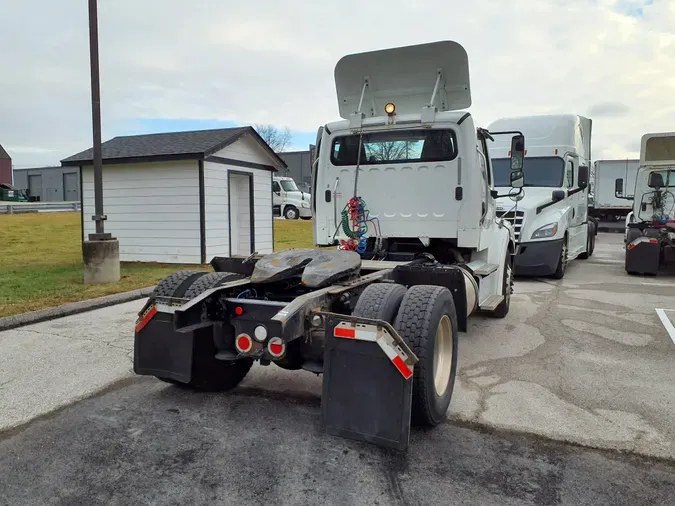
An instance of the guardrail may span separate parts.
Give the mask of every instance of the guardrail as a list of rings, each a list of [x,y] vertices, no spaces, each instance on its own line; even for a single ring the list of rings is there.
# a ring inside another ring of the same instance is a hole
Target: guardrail
[[[20,202],[0,201],[0,214],[16,214],[42,212],[53,212],[80,211],[81,209],[80,202],[29,202],[31,203]]]

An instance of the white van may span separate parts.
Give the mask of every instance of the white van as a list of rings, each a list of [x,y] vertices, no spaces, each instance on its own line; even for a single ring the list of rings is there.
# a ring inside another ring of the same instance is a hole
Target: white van
[[[501,196],[512,192],[512,196],[500,197],[497,202],[497,214],[514,225],[518,245],[514,271],[517,275],[530,276],[548,276],[558,279],[563,278],[569,262],[577,258],[587,259],[594,250],[596,230],[596,224],[588,215],[589,184],[591,157],[591,120],[582,116],[571,114],[558,114],[508,118],[500,119],[489,125],[488,130],[492,133],[510,131],[522,133],[526,139],[524,165],[525,183],[522,192],[513,192],[510,186],[509,177],[511,170],[509,166],[510,144],[507,139],[496,137],[490,148],[496,189]]]
[[[297,186],[293,178],[289,177],[275,176],[273,179],[273,212],[274,216],[282,216],[287,219],[311,219],[312,215],[311,206],[311,195],[300,190]]]

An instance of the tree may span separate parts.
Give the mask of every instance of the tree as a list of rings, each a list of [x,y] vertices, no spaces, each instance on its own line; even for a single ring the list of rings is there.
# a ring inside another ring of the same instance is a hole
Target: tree
[[[368,158],[372,157],[376,161],[393,161],[408,158],[408,142],[404,141],[392,141],[388,142],[385,142],[370,144],[366,146],[366,151]]]
[[[274,152],[283,152],[289,145],[292,139],[291,131],[287,126],[283,131],[272,125],[266,125],[256,124],[254,128],[257,132],[271,148]]]

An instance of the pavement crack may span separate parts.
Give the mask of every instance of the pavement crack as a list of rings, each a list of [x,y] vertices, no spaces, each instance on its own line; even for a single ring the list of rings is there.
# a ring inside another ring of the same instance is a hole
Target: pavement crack
[[[70,340],[76,341],[89,342],[102,345],[109,347],[126,351],[129,351],[129,348],[113,344],[115,342],[114,340],[110,341],[80,337],[71,336],[67,336],[46,331],[41,331],[30,329],[22,329],[23,332],[28,332],[41,335],[48,336]]]

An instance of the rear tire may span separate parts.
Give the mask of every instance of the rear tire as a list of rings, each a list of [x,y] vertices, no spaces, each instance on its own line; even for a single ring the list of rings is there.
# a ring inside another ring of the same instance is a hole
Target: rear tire
[[[229,390],[237,386],[245,377],[253,365],[253,359],[244,359],[233,361],[224,361],[215,358],[217,350],[214,340],[205,338],[196,338],[194,344],[192,370],[192,377],[188,384],[166,378],[156,377],[160,380],[181,387],[207,392],[220,392]],[[207,290],[218,286],[230,281],[243,278],[241,274],[226,272],[200,272],[201,276],[177,276],[180,272],[170,276],[164,280],[176,276],[172,281],[167,281],[163,286],[163,290],[167,292],[169,286],[175,286],[175,290],[166,296],[184,297],[192,299]],[[185,280],[192,279],[192,283],[186,286]],[[177,294],[179,289],[185,293]]]
[[[513,275],[513,256],[507,251],[505,262],[505,266],[503,278],[503,285],[502,294],[504,299],[491,314],[497,318],[504,318],[509,312],[510,308],[511,296],[513,292],[513,284],[514,280]]]
[[[387,322],[393,324],[402,301],[407,291],[403,285],[386,283],[375,283],[369,285],[361,294],[353,311],[353,316],[382,320]]]
[[[457,367],[458,327],[455,305],[451,292],[446,287],[424,285],[410,287],[402,300],[394,326],[419,360],[414,368],[412,395],[411,420],[414,425],[435,426],[442,422],[446,417],[454,387]]]
[[[185,292],[190,286],[195,281],[199,278],[208,274],[206,271],[195,271],[187,270],[185,271],[178,271],[162,279],[156,286],[151,295],[151,298],[158,297],[184,297]]]

